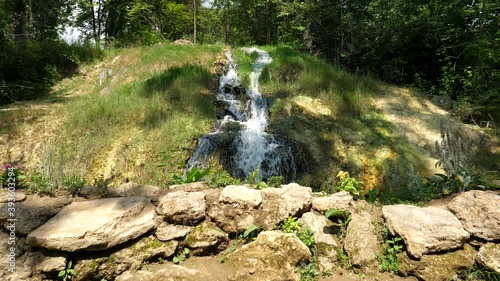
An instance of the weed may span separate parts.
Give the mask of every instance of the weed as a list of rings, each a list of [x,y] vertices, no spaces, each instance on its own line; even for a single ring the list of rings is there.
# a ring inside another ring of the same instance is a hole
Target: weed
[[[363,185],[362,183],[353,177],[350,176],[349,172],[341,171],[336,176],[339,180],[338,184],[337,185],[337,189],[341,191],[346,191],[353,195],[353,196],[357,198],[362,197]]]
[[[253,170],[249,176],[245,179],[245,182],[252,185],[256,185],[260,183],[261,181],[261,177],[260,172],[257,168],[256,170]]]
[[[300,281],[315,281],[319,279],[320,273],[318,268],[317,255],[313,255],[309,263],[303,262],[302,261],[296,269],[297,270],[295,271],[300,273]]]
[[[330,208],[325,212],[325,216],[326,218],[331,220],[331,218],[333,218],[337,220],[335,221],[341,225],[341,229],[338,234],[338,238],[342,240],[345,236],[345,232],[346,234],[347,227],[352,218],[351,212],[347,210],[339,210],[335,208]]]
[[[190,252],[191,251],[187,248],[183,248],[183,250],[179,252],[174,256],[173,261],[176,264],[180,264],[184,261],[185,261]]]
[[[250,225],[245,231],[242,236],[242,238],[249,240],[254,240],[261,230],[260,228],[254,225]]]
[[[49,182],[47,178],[40,173],[36,172],[31,174],[29,178],[28,191],[32,193],[36,193],[42,195],[54,196],[54,189]]]
[[[62,185],[67,188],[67,189],[73,196],[77,195],[79,191],[83,188],[86,183],[86,181],[82,178],[78,176],[66,176],[62,178]]]
[[[24,174],[24,167],[20,165],[15,166],[7,163],[7,164],[2,165],[0,168],[0,187],[2,187],[6,188],[10,185],[14,185],[17,189],[23,186],[23,181],[26,177]]]
[[[458,275],[460,279],[458,280],[471,281],[477,281],[481,280],[486,281],[500,281],[500,273],[489,271],[477,265],[474,265],[474,266],[459,273]]]
[[[232,177],[231,176],[226,170],[221,169],[212,173],[210,177],[210,182],[211,186],[216,188],[228,186],[226,185],[240,185],[241,181]]]
[[[227,255],[228,255],[234,252],[242,242],[244,238],[240,237],[234,242],[234,244],[230,247],[222,254],[220,259],[219,261],[220,263],[224,263],[226,259]]]
[[[384,246],[383,254],[376,257],[378,261],[381,269],[384,271],[390,272],[394,274],[398,274],[399,270],[399,263],[397,255],[400,253],[403,247],[400,243],[403,239],[399,237],[394,237],[386,240],[388,246]]]
[[[158,257],[158,262],[159,264],[163,264],[165,261],[162,257]]]
[[[286,233],[295,233],[293,234],[300,232],[301,228],[300,224],[297,222],[297,218],[293,217],[288,217],[283,223],[281,227],[282,230]]]
[[[72,270],[72,261],[70,260],[67,265],[66,269],[64,269],[59,272],[58,277],[62,278],[63,281],[70,280],[72,280],[75,276],[76,278],[76,272],[73,268]]]
[[[283,184],[284,178],[283,176],[272,176],[267,179],[267,184],[269,187],[273,187],[277,188],[281,186]]]
[[[352,265],[349,260],[348,256],[342,247],[340,247],[336,249],[337,257],[337,259],[341,267],[348,269],[352,268]]]
[[[186,170],[185,176],[181,177],[176,175],[173,176],[173,182],[177,184],[179,184],[190,183],[199,181],[211,172],[209,168],[203,168],[193,167],[193,168],[187,171]]]

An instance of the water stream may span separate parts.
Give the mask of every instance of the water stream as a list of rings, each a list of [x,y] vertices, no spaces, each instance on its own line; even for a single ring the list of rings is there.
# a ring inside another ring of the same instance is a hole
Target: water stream
[[[245,53],[257,52],[258,56],[250,74],[250,89],[244,89],[238,79],[237,66],[233,61],[231,53],[227,51],[228,70],[226,74],[220,77],[218,90],[216,94],[217,101],[224,109],[223,117],[219,120],[217,125],[213,131],[201,137],[198,141],[195,151],[187,163],[187,170],[196,167],[207,167],[209,159],[217,150],[221,151],[221,161],[225,168],[232,176],[243,179],[247,177],[254,171],[259,171],[258,178],[264,180],[272,176],[282,175],[288,181],[294,181],[296,174],[296,166],[291,147],[285,144],[282,138],[266,132],[268,121],[267,102],[262,96],[259,90],[259,79],[265,66],[273,61],[268,52],[255,48],[244,48]],[[241,95],[246,95],[247,101],[242,100]]]

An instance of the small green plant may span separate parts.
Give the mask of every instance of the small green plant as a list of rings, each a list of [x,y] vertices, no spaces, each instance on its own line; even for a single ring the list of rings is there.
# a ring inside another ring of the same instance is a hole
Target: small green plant
[[[211,174],[210,179],[210,185],[215,188],[224,187],[228,185],[240,185],[241,181],[238,179],[233,178],[226,170],[220,169],[221,170],[217,170]]]
[[[463,271],[458,274],[459,280],[472,281],[480,280],[489,281],[500,281],[500,273],[489,271],[476,264],[469,268]]]
[[[179,252],[174,256],[173,261],[176,264],[180,264],[184,261],[185,261],[190,252],[191,251],[187,248],[183,248],[183,250]]]
[[[281,229],[286,233],[295,233],[293,234],[300,232],[301,228],[300,224],[297,222],[297,218],[293,217],[288,217],[283,223]]]
[[[58,277],[62,278],[63,281],[70,280],[72,280],[75,276],[76,278],[76,272],[73,268],[72,270],[72,261],[70,260],[67,265],[66,269],[64,269],[59,272]]]
[[[345,235],[347,228],[348,225],[352,218],[351,212],[347,210],[339,210],[335,208],[329,208],[325,213],[325,217],[330,220],[334,219],[335,221],[341,225],[341,229],[338,234],[339,238],[339,239],[343,239]]]
[[[336,249],[337,257],[337,259],[341,267],[348,269],[352,268],[352,265],[349,260],[348,256],[342,247],[340,247]]]
[[[158,263],[163,264],[165,261],[162,257],[158,257]]]
[[[317,255],[313,255],[313,256],[309,262],[309,263],[305,262],[301,262],[297,268],[296,267],[296,272],[300,272],[300,281],[315,281],[319,279],[320,273],[318,267],[317,259]]]
[[[50,185],[49,180],[40,173],[38,172],[34,172],[36,173],[31,174],[29,179],[28,190],[29,192],[38,194],[43,195],[53,196],[54,194],[54,188]]]
[[[224,263],[228,254],[230,254],[234,252],[242,242],[243,240],[242,236],[240,236],[233,244],[233,245],[226,250],[221,256],[221,257],[219,261],[220,263]]]
[[[358,198],[362,197],[363,188],[363,184],[359,181],[353,177],[350,176],[349,172],[344,171],[340,171],[336,176],[339,180],[339,181],[337,185],[337,189],[341,191],[346,191],[350,193],[355,197]]]
[[[193,168],[187,171],[186,170],[185,176],[183,176],[173,175],[173,183],[178,184],[190,183],[199,181],[210,173],[210,168],[203,168],[193,167]]]
[[[63,177],[62,182],[63,186],[67,188],[67,189],[73,196],[77,195],[79,191],[83,188],[86,183],[87,182],[83,179],[77,176],[71,176],[67,177]]]
[[[398,274],[399,270],[399,264],[397,255],[400,253],[403,247],[400,243],[403,239],[399,237],[394,237],[385,241],[389,245],[384,247],[384,251],[382,255],[377,256],[378,261],[381,269],[384,271],[390,272],[394,274]]]
[[[245,182],[252,185],[256,185],[260,183],[261,181],[261,177],[260,172],[257,168],[256,170],[252,171],[250,175],[249,174],[245,181]]]
[[[284,180],[284,177],[282,176],[272,176],[267,179],[267,184],[269,187],[273,187],[277,188],[279,187],[283,184]]]
[[[258,234],[261,230],[260,228],[254,225],[250,225],[245,231],[242,236],[242,238],[249,240],[254,240]]]

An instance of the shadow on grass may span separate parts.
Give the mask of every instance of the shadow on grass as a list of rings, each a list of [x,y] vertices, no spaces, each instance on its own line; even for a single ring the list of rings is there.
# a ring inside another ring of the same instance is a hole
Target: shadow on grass
[[[213,117],[215,110],[213,106],[214,97],[210,93],[213,81],[213,77],[207,69],[196,65],[183,65],[185,66],[173,67],[145,81],[143,86],[140,92],[140,96],[149,99],[144,101],[158,104],[150,104],[141,125],[147,128],[157,127],[164,119],[173,116],[173,112],[200,115],[203,117]]]

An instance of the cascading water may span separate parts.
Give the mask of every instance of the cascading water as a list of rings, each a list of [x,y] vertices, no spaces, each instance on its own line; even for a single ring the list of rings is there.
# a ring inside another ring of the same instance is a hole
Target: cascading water
[[[207,167],[210,155],[221,149],[221,162],[233,177],[246,178],[254,171],[259,170],[258,178],[266,180],[269,176],[282,175],[288,181],[294,180],[297,171],[292,147],[286,145],[282,138],[265,132],[268,124],[267,113],[267,102],[259,91],[259,79],[263,70],[272,60],[267,52],[254,48],[245,48],[244,52],[251,53],[256,52],[258,56],[256,61],[252,66],[252,70],[250,74],[250,90],[244,90],[237,78],[236,65],[233,60],[230,51],[226,53],[229,68],[226,74],[220,77],[220,82],[216,97],[219,103],[223,105],[224,113],[214,131],[201,137],[193,154],[187,164],[187,170],[196,166]],[[249,99],[244,106],[237,96],[244,93]]]

